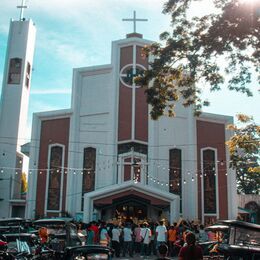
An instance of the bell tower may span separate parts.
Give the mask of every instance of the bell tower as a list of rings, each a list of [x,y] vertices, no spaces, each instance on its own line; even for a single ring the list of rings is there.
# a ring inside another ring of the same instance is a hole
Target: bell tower
[[[2,93],[0,103],[0,209],[0,217],[23,217],[25,204],[25,199],[22,195],[21,190],[21,176],[24,164],[24,156],[21,152],[21,145],[26,144],[26,128],[28,109],[33,58],[35,43],[36,29],[31,19],[28,20],[23,17],[23,11],[26,7],[23,0],[21,6],[17,7],[21,9],[20,19],[16,21],[11,19],[10,23],[8,41],[2,87]]]

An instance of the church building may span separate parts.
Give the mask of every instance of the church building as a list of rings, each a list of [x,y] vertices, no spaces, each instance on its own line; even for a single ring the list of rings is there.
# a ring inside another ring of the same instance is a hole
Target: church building
[[[206,113],[194,118],[192,107],[185,108],[180,104],[176,105],[176,118],[163,117],[155,121],[150,118],[149,113],[150,108],[146,101],[145,88],[135,85],[134,77],[147,69],[149,60],[142,55],[142,48],[152,42],[144,39],[142,35],[135,32],[123,39],[112,42],[111,63],[98,66],[75,68],[73,72],[71,108],[56,111],[35,113],[33,119],[30,154],[29,192],[27,197],[26,218],[69,215],[87,222],[100,219],[107,220],[115,219],[148,220],[156,220],[164,218],[171,222],[176,221],[181,217],[189,220],[198,219],[205,223],[219,219],[236,218],[236,182],[235,173],[229,169],[229,156],[225,142],[232,135],[225,127],[233,121],[232,117]]]
[[[111,64],[73,69],[71,108],[47,112],[34,113],[29,155],[28,190],[26,200],[20,193],[20,178],[25,158],[22,147],[25,131],[36,30],[31,20],[26,20],[21,17],[19,21],[11,21],[0,109],[0,174],[5,177],[0,179],[0,201],[1,217],[25,215],[26,218],[69,216],[85,222],[98,219],[109,220],[113,219],[134,221],[167,219],[171,223],[182,218],[190,220],[199,220],[204,224],[220,219],[234,219],[237,215],[236,192],[236,179],[235,172],[229,168],[229,154],[225,143],[230,137],[232,133],[225,127],[234,121],[232,117],[214,114],[204,113],[199,117],[194,117],[192,107],[185,108],[180,104],[176,104],[176,117],[172,118],[164,116],[157,120],[151,120],[149,113],[151,108],[146,101],[145,88],[135,84],[134,77],[141,74],[148,68],[151,57],[147,58],[142,53],[142,48],[152,43],[135,30],[136,17],[134,11],[134,19],[125,19],[134,21],[134,33],[127,34],[126,38],[112,42]]]

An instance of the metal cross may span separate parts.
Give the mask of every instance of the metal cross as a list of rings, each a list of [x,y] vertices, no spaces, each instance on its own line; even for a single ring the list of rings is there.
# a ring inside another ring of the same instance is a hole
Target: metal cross
[[[19,6],[17,6],[18,9],[22,9],[20,11],[20,20],[23,20],[23,13],[25,8],[27,8],[26,4],[25,6],[25,1],[27,0],[22,0],[22,4]]]
[[[133,18],[130,18],[122,19],[122,21],[133,21],[134,29],[134,33],[136,33],[136,22],[139,21],[148,21],[148,19],[144,19],[136,18],[136,11],[134,11],[133,14]]]

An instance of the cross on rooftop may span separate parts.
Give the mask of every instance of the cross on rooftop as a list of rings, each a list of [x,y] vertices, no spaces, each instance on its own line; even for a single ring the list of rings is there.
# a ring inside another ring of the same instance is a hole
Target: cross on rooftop
[[[25,1],[27,0],[22,0],[22,4],[16,7],[19,9],[21,9],[20,12],[20,20],[23,20],[23,13],[25,8],[26,10],[27,6],[25,5]]]
[[[133,14],[133,18],[126,18],[121,20],[124,21],[132,21],[133,23],[134,29],[134,33],[136,33],[136,22],[139,21],[148,21],[148,19],[144,19],[136,18],[136,11],[134,11]]]

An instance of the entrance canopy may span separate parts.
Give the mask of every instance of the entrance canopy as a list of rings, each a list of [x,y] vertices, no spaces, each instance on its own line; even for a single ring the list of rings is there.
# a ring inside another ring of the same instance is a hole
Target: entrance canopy
[[[111,206],[115,206],[134,201],[140,204],[148,205],[156,207],[162,209],[169,208],[170,212],[170,221],[177,220],[179,219],[179,196],[162,190],[156,190],[151,187],[142,184],[140,183],[126,182],[119,185],[114,185],[97,190],[89,193],[85,193],[84,198],[84,214],[83,220],[86,222],[93,220],[94,208],[101,210]]]
[[[145,194],[135,189],[129,189],[129,190],[117,193],[118,194],[112,194],[105,197],[106,198],[101,198],[94,200],[94,206],[97,207],[101,207],[101,208],[107,205],[118,204],[129,201],[136,201],[140,203],[148,204],[164,208],[170,205],[170,202],[156,197],[155,198],[154,194]]]

